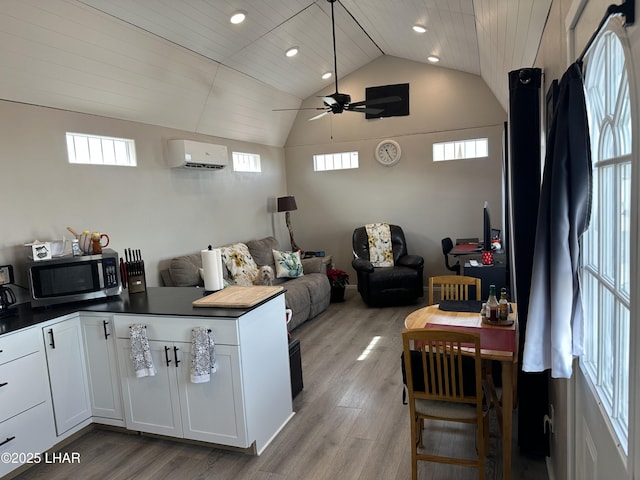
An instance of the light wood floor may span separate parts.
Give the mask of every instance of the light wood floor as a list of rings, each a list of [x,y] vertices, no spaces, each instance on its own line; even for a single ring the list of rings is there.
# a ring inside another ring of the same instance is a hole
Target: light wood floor
[[[401,334],[404,317],[427,301],[409,307],[376,309],[366,307],[354,289],[348,289],[345,302],[331,305],[328,311],[297,329],[294,334],[301,342],[304,389],[293,402],[296,414],[260,457],[166,439],[95,429],[60,450],[67,453],[79,452],[80,464],[38,464],[17,477],[22,480],[33,479],[184,479],[301,480],[341,479],[382,480],[411,478],[408,407],[402,404],[402,383],[400,366]],[[441,451],[474,453],[474,431],[453,431],[448,427],[430,424],[426,437],[432,447]],[[521,457],[514,439],[513,480],[547,480],[544,459]],[[419,479],[424,480],[477,478],[476,470],[459,467],[419,463]],[[492,451],[487,461],[487,480],[502,479],[499,439],[493,430],[491,436]]]

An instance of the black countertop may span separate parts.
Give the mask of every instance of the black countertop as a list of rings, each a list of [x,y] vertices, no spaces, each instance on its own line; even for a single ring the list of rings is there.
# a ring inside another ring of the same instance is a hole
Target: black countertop
[[[206,295],[205,290],[201,288],[191,287],[150,287],[145,292],[130,294],[125,290],[120,296],[112,297],[108,299],[74,303],[44,308],[32,308],[29,302],[12,307],[10,315],[0,317],[0,335],[12,332],[56,318],[69,314],[79,312],[96,312],[159,315],[184,316],[219,317],[238,318],[261,304],[248,308],[219,308],[193,307],[191,302]]]

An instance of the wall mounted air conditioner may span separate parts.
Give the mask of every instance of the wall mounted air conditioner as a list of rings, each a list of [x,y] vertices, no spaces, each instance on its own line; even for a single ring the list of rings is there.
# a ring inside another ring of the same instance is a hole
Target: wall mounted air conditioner
[[[214,170],[221,169],[227,166],[229,162],[228,157],[228,151],[226,146],[206,143],[188,140],[181,140],[168,140],[169,165],[172,167],[178,167],[194,169],[210,169]]]

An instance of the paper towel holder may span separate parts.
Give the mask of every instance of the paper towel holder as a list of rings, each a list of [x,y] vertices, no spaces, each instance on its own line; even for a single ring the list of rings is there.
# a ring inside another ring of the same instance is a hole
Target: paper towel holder
[[[215,289],[207,289],[207,280],[208,276],[205,268],[205,252],[213,252],[213,249],[211,245],[208,245],[207,249],[202,251],[202,261],[203,267],[201,271],[204,282],[204,296],[220,291],[224,288],[224,281],[222,271],[221,256],[214,265],[218,266],[213,268],[215,270],[220,269],[213,274],[218,278],[212,282],[221,288]],[[222,254],[219,249],[216,249],[218,255]]]

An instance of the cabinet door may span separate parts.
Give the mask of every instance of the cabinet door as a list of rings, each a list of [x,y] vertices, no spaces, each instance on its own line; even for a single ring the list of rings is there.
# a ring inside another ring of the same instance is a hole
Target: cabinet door
[[[124,406],[125,424],[128,429],[164,435],[182,437],[182,429],[180,415],[180,407],[177,390],[176,369],[174,365],[173,348],[171,343],[156,341],[149,341],[153,364],[156,370],[156,375],[138,378],[136,377],[131,357],[130,339],[117,338],[118,360]],[[170,362],[167,367],[167,357]]]
[[[43,328],[43,333],[54,412],[57,435],[61,435],[72,428],[91,417],[91,412],[88,385],[85,366],[83,345],[80,321],[77,317]]]
[[[118,376],[115,343],[115,337],[113,333],[113,322],[111,316],[81,316],[82,328],[86,359],[92,415],[97,423],[103,423],[101,419],[123,420],[120,382]]]
[[[200,383],[190,382],[191,358],[191,343],[176,342],[174,346],[178,349],[177,353],[179,361],[178,380],[184,437],[197,440],[245,448],[248,446],[242,399],[241,375],[238,346],[216,345],[217,372],[211,374],[210,382]]]

